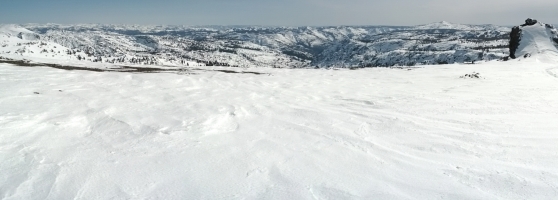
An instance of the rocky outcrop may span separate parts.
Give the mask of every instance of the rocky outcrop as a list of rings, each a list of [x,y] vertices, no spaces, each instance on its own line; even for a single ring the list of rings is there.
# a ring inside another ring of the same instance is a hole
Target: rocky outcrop
[[[534,19],[529,18],[525,20],[525,24],[521,25],[522,26],[530,26],[534,25],[538,23],[538,21]]]
[[[521,39],[521,33],[522,31],[519,26],[514,26],[516,27],[513,27],[511,32],[510,34],[510,38],[509,47],[510,53],[509,57],[513,59],[517,58],[516,57],[515,54],[517,49],[519,46]]]
[[[555,29],[554,26],[550,25],[551,24],[546,24],[546,28],[549,29],[550,33],[554,36],[553,37],[552,39],[554,43],[558,48],[558,30]]]

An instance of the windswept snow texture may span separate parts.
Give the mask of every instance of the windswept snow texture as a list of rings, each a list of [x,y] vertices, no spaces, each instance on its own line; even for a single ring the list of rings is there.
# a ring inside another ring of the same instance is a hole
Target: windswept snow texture
[[[409,70],[382,68],[355,70],[324,70],[259,68],[253,70],[271,75],[223,73],[219,71],[208,71],[189,75],[67,71],[44,67],[24,67],[0,64],[0,199],[428,199],[555,199],[558,195],[558,58],[548,52],[526,59],[470,65],[431,66]],[[458,78],[473,72],[480,73],[480,79]]]

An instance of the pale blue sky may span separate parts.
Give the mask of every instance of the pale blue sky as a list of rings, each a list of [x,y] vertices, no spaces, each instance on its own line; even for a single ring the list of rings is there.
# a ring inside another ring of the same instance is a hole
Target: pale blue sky
[[[448,21],[456,23],[514,25],[520,24],[526,18],[531,17],[547,23],[558,23],[558,1],[554,0],[403,0],[181,0],[65,0],[0,0],[0,23],[58,23],[62,24],[85,23],[124,24],[145,24],[192,25],[239,25],[308,26],[331,25],[415,25],[441,21]]]

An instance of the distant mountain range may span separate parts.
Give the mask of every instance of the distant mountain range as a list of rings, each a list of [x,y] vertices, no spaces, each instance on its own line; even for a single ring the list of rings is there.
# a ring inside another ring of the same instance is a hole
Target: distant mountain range
[[[167,65],[189,65],[194,62],[203,65],[216,65],[246,67],[287,67],[291,68],[314,67],[368,67],[391,66],[409,66],[425,64],[446,64],[500,59],[509,54],[508,48],[510,28],[492,25],[465,25],[446,22],[438,22],[430,24],[415,26],[348,26],[326,27],[273,27],[251,26],[208,26],[204,27],[115,25],[100,25],[94,24],[72,25],[44,24],[4,25],[0,30],[4,35],[4,39],[0,41],[0,55],[11,57],[16,54],[23,58],[30,52],[21,49],[28,45],[35,45],[41,52],[54,54],[46,57],[106,63]],[[38,43],[58,45],[66,49],[61,53],[52,49],[39,47]],[[21,39],[16,43],[7,39],[8,35]],[[20,44],[19,49],[7,46]]]

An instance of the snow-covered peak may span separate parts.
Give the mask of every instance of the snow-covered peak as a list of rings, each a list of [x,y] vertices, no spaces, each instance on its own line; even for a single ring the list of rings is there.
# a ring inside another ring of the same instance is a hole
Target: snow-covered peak
[[[14,34],[23,33],[35,33],[18,25],[12,24],[0,24],[0,32],[3,33],[16,33]]]
[[[539,54],[543,54],[549,52],[554,53],[552,54],[558,53],[558,32],[552,25],[534,21],[535,22],[531,25],[527,23],[523,25],[515,27],[512,30],[510,46],[510,57],[514,58],[519,57],[526,57]]]
[[[0,24],[0,34],[17,37],[21,39],[32,40],[36,40],[40,38],[39,35],[29,30],[18,25],[10,24]]]
[[[442,22],[433,23],[433,25],[435,25],[441,28],[453,28],[455,25],[449,22],[445,21],[440,21]]]

